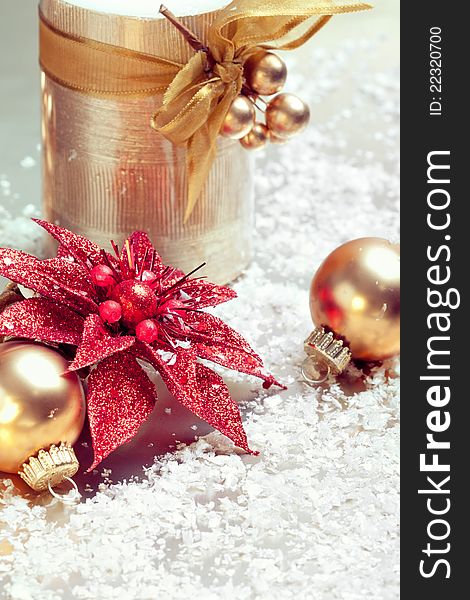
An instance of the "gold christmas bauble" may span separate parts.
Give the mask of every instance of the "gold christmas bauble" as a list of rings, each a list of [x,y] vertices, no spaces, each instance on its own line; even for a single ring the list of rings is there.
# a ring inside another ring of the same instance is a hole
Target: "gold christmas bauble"
[[[308,124],[310,117],[310,111],[308,106],[299,98],[292,94],[283,93],[278,95],[269,102],[266,111],[266,122],[269,129],[275,136],[282,138],[290,138],[303,130]]]
[[[267,144],[269,136],[269,132],[266,126],[262,123],[255,123],[251,131],[244,137],[240,141],[243,147],[250,150],[259,150],[263,148]]]
[[[329,328],[348,344],[354,359],[377,361],[397,355],[400,351],[400,254],[399,247],[383,239],[370,237],[350,241],[337,248],[326,258],[317,271],[312,281],[310,291],[310,311],[315,325]]]
[[[285,144],[289,141],[288,138],[282,138],[278,136],[277,136],[270,130],[268,130],[268,134],[269,140],[271,143],[280,145]]]
[[[287,68],[283,60],[275,54],[271,52],[260,51],[251,55],[244,64],[244,74],[247,86],[257,94],[269,96],[279,92],[283,87],[286,81],[287,75]]]
[[[253,127],[255,120],[255,109],[251,100],[245,96],[239,94],[232,103],[223,123],[221,130],[221,134],[226,137],[233,139],[239,139],[247,135]]]
[[[10,341],[0,345],[0,471],[16,473],[24,462],[40,450],[62,442],[72,444],[76,441],[82,430],[85,416],[85,405],[84,394],[80,380],[75,373],[65,373],[69,363],[63,356],[53,349],[38,343],[19,341]]]

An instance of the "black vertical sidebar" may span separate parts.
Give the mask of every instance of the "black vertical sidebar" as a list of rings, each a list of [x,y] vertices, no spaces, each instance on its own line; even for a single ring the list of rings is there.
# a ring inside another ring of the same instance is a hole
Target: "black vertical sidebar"
[[[459,599],[468,595],[465,584],[470,575],[468,563],[467,538],[470,534],[468,514],[470,510],[470,326],[468,312],[470,265],[470,153],[467,147],[470,136],[468,113],[468,28],[461,4],[429,1],[422,3],[402,3],[401,50],[402,77],[401,96],[402,122],[401,182],[402,260],[402,342],[401,559],[401,598],[406,599]]]

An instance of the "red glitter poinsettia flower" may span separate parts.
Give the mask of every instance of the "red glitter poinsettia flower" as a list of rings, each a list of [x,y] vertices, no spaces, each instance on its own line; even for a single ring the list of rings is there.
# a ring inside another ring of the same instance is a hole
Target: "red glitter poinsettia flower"
[[[164,265],[145,232],[136,232],[129,237],[120,251],[112,241],[114,254],[110,254],[89,240],[48,222],[35,220],[59,242],[57,257],[43,261],[14,249],[0,249],[0,275],[35,291],[37,296],[17,302],[6,308],[0,316],[0,335],[14,336],[77,347],[74,359],[69,368],[72,372],[91,367],[87,382],[87,406],[94,451],[93,469],[116,448],[132,438],[154,408],[157,392],[138,361],[145,361],[157,370],[171,393],[187,408],[231,439],[238,446],[251,453],[238,409],[221,377],[198,360],[203,359],[262,379],[266,389],[274,384],[282,387],[271,375],[264,373],[262,361],[243,337],[218,318],[201,310],[236,298],[236,293],[230,288],[213,284],[200,277],[191,277],[198,269],[186,275],[177,269]]]

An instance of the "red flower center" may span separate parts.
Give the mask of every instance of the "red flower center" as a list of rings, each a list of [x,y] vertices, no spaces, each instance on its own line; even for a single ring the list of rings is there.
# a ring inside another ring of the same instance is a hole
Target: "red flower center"
[[[112,291],[109,298],[119,303],[122,308],[122,316],[121,321],[126,328],[134,329],[141,321],[155,317],[157,313],[158,300],[153,289],[145,282],[133,280],[127,280],[118,284]]]
[[[170,316],[174,316],[185,317],[185,306],[183,302],[174,298],[171,298],[166,300],[159,304],[157,312],[159,317]]]

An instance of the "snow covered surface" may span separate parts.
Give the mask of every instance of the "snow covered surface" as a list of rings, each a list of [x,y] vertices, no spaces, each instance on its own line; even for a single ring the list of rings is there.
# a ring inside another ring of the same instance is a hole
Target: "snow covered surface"
[[[388,600],[398,598],[399,361],[391,361],[363,376],[352,367],[333,386],[313,390],[301,382],[299,368],[303,357],[302,342],[312,328],[308,307],[308,284],[317,266],[330,251],[344,241],[369,234],[398,240],[398,75],[395,69],[371,69],[370,60],[380,50],[381,40],[345,42],[332,52],[312,47],[309,68],[289,57],[289,90],[298,91],[312,106],[312,124],[307,133],[285,146],[269,149],[259,162],[257,181],[256,260],[235,286],[240,298],[218,308],[224,319],[249,339],[275,375],[290,387],[286,392],[265,391],[253,380],[243,387],[241,374],[223,373],[238,393],[251,446],[260,450],[259,458],[239,454],[221,434],[212,433],[193,444],[157,458],[144,472],[136,468],[136,479],[124,481],[107,470],[96,475],[103,483],[91,490],[80,505],[67,508],[45,496],[25,498],[9,480],[0,481],[0,597],[17,600],[119,599],[178,600],[199,595],[207,600],[236,599]],[[0,164],[0,241],[40,253],[42,239],[26,219],[38,209],[28,205],[25,215],[11,215],[5,207],[14,191]],[[325,117],[320,124],[315,115],[321,105]],[[22,167],[36,169],[29,159]]]

